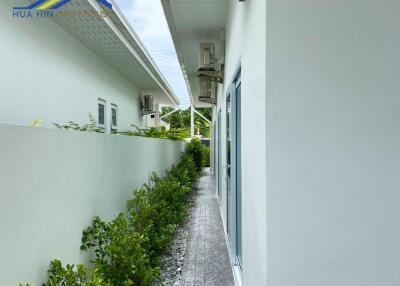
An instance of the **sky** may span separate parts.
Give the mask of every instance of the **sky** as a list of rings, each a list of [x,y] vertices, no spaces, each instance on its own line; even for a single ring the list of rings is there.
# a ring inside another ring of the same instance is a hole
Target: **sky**
[[[165,16],[162,7],[160,0],[114,0],[129,22],[145,46],[176,95],[180,100],[181,107],[185,108],[190,105],[190,101],[187,89],[176,54],[174,46]]]

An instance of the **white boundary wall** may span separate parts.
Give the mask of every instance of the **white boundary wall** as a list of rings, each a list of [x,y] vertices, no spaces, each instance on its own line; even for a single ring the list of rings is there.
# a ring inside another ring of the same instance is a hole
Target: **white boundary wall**
[[[132,195],[132,191],[144,183],[148,183],[150,175],[154,171],[161,175],[178,161],[184,148],[184,143],[167,140],[65,131],[0,124],[0,285],[18,286],[18,282],[32,282],[38,286],[46,277],[50,260],[58,258],[67,263],[81,263],[85,258],[79,250],[82,230],[89,225],[93,217],[97,215],[108,221],[125,209],[126,202]]]

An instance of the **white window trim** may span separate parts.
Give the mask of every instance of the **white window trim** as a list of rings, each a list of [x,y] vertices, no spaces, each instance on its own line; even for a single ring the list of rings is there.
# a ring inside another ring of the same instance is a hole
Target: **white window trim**
[[[99,109],[99,105],[103,105],[104,107],[104,123],[102,124],[101,125],[99,121],[100,113],[99,115],[99,110],[97,110],[97,115],[98,127],[104,129],[106,128],[107,116],[107,101],[100,98],[99,97],[98,102],[97,109]]]

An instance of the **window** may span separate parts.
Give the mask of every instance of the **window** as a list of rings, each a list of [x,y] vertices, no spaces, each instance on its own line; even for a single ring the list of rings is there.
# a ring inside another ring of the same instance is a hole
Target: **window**
[[[98,102],[98,126],[102,128],[105,128],[106,106],[106,101],[102,99],[99,99]]]
[[[117,105],[113,104],[111,104],[111,129],[113,130],[117,129],[118,125],[118,109]]]

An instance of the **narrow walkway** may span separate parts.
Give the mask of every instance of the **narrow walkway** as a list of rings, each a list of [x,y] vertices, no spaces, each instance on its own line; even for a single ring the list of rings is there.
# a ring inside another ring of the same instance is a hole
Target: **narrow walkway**
[[[189,238],[183,270],[183,282],[182,286],[231,286],[235,285],[231,267],[229,260],[225,237],[217,199],[214,190],[214,186],[211,174],[209,169],[204,169],[202,176],[198,184],[198,192],[196,198],[190,230]]]

